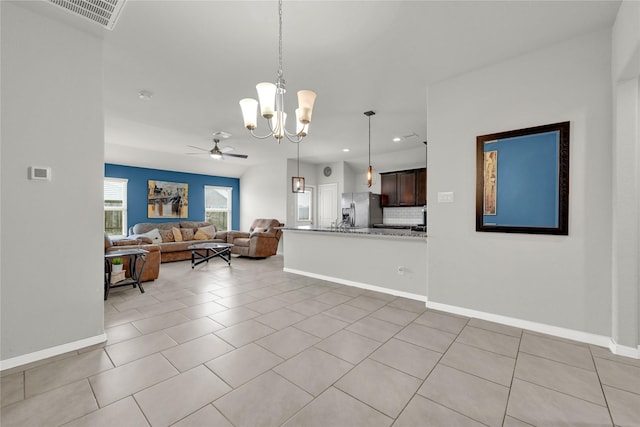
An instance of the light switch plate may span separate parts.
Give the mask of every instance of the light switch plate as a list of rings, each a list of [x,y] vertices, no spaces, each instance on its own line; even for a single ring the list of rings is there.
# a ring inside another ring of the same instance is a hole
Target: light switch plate
[[[51,181],[51,168],[49,167],[32,166],[28,168],[28,175],[30,180],[45,181]]]
[[[439,192],[437,193],[438,199],[438,203],[453,203],[454,201],[454,193],[452,192]]]

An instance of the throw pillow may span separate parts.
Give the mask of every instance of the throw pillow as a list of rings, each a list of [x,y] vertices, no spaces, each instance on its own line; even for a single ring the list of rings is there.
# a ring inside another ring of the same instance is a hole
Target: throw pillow
[[[211,225],[209,226],[197,228],[199,229],[196,231],[201,231],[207,234],[209,239],[213,238],[215,235],[217,230],[216,229],[215,225]]]
[[[162,238],[158,229],[157,228],[152,230],[151,230],[146,233],[142,234],[136,236],[136,238],[145,237],[149,239],[151,239],[151,243],[158,244],[158,243],[162,243]]]
[[[180,229],[180,231],[182,235],[182,239],[183,241],[187,241],[194,240],[194,230],[189,228],[190,229]]]
[[[182,235],[180,229],[173,227],[172,230],[174,237],[174,238],[176,242],[180,242],[184,239],[182,239]]]
[[[194,240],[207,240],[211,239],[212,236],[210,236],[206,233],[200,230],[197,230],[194,236]]]
[[[137,239],[138,240],[143,244],[152,244],[154,243],[153,239],[150,238],[145,236],[138,236]]]
[[[163,242],[174,242],[175,240],[174,235],[172,230],[160,230],[160,232],[162,239]]]

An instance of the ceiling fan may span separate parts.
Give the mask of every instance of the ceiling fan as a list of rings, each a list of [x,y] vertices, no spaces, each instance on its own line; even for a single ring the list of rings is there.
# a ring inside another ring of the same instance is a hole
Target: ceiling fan
[[[233,157],[246,159],[249,155],[239,154],[235,154],[229,153],[235,149],[229,146],[219,148],[218,144],[221,138],[227,139],[231,134],[224,132],[215,132],[214,135],[214,147],[210,150],[195,146],[188,145],[189,147],[203,151],[208,153],[211,158],[218,160],[224,159],[224,157]],[[202,153],[185,153],[188,154],[204,154]]]

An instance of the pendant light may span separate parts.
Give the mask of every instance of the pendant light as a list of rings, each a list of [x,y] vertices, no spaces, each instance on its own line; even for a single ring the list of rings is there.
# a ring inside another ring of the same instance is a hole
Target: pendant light
[[[298,142],[297,144],[296,142],[297,148],[297,175],[299,176],[293,176],[292,179],[292,192],[295,193],[303,193],[305,190],[305,178],[300,176],[299,165],[299,154],[300,142]]]
[[[373,170],[371,164],[371,116],[376,114],[375,113],[374,111],[367,111],[363,113],[368,117],[369,121],[369,129],[368,148],[368,152],[369,158],[368,156],[369,163],[368,161],[367,178],[367,186],[370,187],[372,186],[373,178]]]

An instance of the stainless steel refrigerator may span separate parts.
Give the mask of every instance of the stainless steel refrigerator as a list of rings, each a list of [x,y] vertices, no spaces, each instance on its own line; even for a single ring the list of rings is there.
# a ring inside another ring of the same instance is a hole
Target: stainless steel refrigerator
[[[368,192],[355,192],[353,193],[343,193],[341,201],[342,215],[342,219],[345,225],[352,227],[370,227],[374,224],[379,224],[383,222],[383,213],[381,205],[381,195]]]

